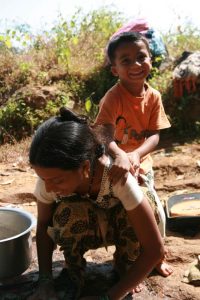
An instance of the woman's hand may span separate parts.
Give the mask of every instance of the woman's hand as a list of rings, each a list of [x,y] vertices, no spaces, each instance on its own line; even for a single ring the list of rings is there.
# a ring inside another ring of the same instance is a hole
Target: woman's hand
[[[39,285],[35,292],[30,296],[26,299],[29,300],[56,300],[60,299],[56,296],[56,293],[54,287],[53,281],[47,281],[49,282],[45,282],[39,283]]]

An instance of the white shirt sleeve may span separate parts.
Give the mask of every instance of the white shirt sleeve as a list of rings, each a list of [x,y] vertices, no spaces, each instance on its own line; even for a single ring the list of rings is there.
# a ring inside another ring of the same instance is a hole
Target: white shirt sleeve
[[[144,197],[143,193],[136,180],[134,176],[130,173],[129,172],[128,177],[126,183],[122,187],[121,183],[117,183],[117,184],[113,186],[113,192],[116,197],[121,201],[123,205],[126,210],[131,210],[137,207],[142,201]]]
[[[56,197],[55,193],[51,192],[49,194],[46,190],[44,181],[40,178],[37,179],[39,180],[37,180],[34,192],[34,195],[37,199],[38,200],[44,203],[49,204],[53,203],[55,201]]]

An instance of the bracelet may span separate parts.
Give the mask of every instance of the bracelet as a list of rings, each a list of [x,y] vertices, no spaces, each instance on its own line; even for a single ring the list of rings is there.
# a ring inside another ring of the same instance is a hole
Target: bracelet
[[[40,274],[39,276],[39,280],[37,280],[41,283],[48,282],[53,282],[53,278],[52,275],[48,274]]]
[[[107,295],[103,295],[99,297],[98,300],[110,300],[110,297]]]

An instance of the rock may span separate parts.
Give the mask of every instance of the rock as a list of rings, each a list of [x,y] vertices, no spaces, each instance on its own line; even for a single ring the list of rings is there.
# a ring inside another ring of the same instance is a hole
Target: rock
[[[195,286],[200,286],[200,255],[198,255],[197,259],[191,263],[189,270],[186,271],[184,275],[184,280],[182,281],[191,284]]]

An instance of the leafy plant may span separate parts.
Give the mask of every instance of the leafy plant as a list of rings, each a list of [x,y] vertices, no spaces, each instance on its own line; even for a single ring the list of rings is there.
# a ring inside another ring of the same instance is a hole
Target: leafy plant
[[[66,95],[61,93],[56,99],[48,101],[46,105],[43,109],[36,109],[27,105],[24,99],[20,98],[16,101],[16,99],[10,99],[4,107],[0,109],[0,140],[2,143],[6,140],[19,140],[27,136],[31,135],[38,126],[40,124],[51,116],[56,114],[58,111],[58,107],[67,105],[69,101],[69,97]]]
[[[15,26],[0,35],[0,133],[0,142],[18,140],[32,134],[39,124],[52,115],[57,113],[59,106],[65,105],[87,114],[94,119],[98,111],[98,103],[110,87],[116,83],[117,78],[111,74],[109,66],[105,66],[105,47],[112,34],[125,22],[125,18],[118,12],[103,8],[85,14],[79,8],[69,21],[60,14],[55,25],[49,32],[42,31],[34,36],[30,31],[30,27],[25,24]],[[199,97],[198,93],[190,95],[184,93],[184,97],[178,100],[174,98],[172,72],[176,61],[181,55],[183,51],[195,51],[200,49],[200,30],[186,24],[185,28],[180,28],[175,32],[163,35],[171,60],[167,68],[160,70],[161,60],[157,59],[154,63],[149,83],[161,92],[164,105],[173,126],[169,131],[181,135],[188,132],[194,135],[199,135],[199,122],[196,116],[190,119],[188,117],[192,101],[198,101]],[[56,96],[49,97],[45,106],[32,107],[27,99],[32,95],[20,93],[24,89],[31,94],[31,86],[39,88],[43,86],[48,94],[48,87],[55,88],[60,91]],[[184,120],[187,115],[187,126]]]

